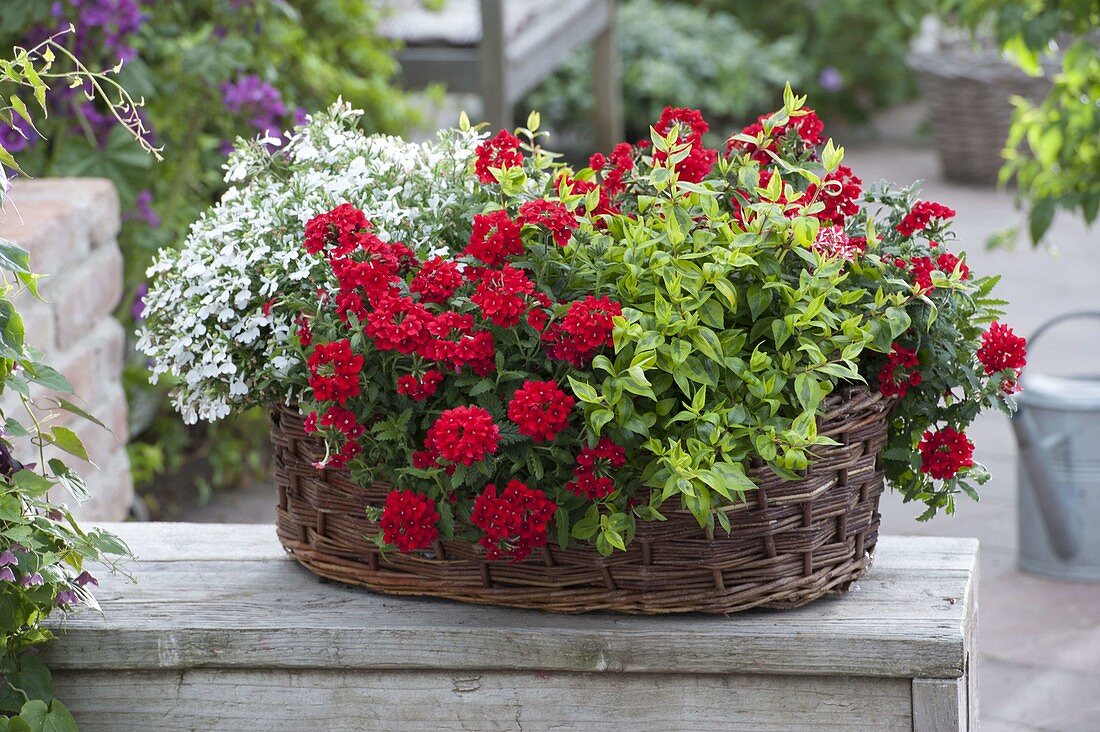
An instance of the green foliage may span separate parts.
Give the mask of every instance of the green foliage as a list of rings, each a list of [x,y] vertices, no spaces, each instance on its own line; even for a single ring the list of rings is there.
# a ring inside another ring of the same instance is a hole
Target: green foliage
[[[801,83],[805,74],[798,61],[798,41],[787,33],[769,41],[746,29],[730,14],[651,0],[631,0],[620,6],[617,29],[621,57],[624,115],[630,137],[646,137],[650,123],[658,118],[665,105],[697,107],[720,119],[746,120],[754,111],[774,103],[774,89],[786,82]],[[573,127],[592,117],[591,52],[587,49],[573,57],[520,105],[525,108],[541,110],[549,123],[558,127]]]
[[[1058,53],[1062,69],[1052,77],[1053,86],[1047,97],[1037,105],[1022,99],[1015,99],[1016,111],[1004,152],[1007,162],[1001,173],[1002,183],[1015,182],[1020,198],[1029,204],[1029,231],[1033,244],[1038,244],[1048,229],[1058,209],[1082,214],[1088,224],[1095,223],[1100,205],[1100,53],[1095,34],[1100,24],[1100,6],[1093,0],[1066,0],[1055,4],[1033,0],[939,0],[940,10],[976,32],[991,32],[997,44],[1025,71],[1035,76],[1043,73],[1043,56]]]
[[[83,531],[67,508],[49,495],[65,491],[78,503],[90,496],[81,477],[53,454],[64,452],[86,461],[89,457],[79,437],[70,427],[55,423],[64,416],[100,422],[64,397],[32,397],[32,384],[55,392],[72,390],[63,376],[39,361],[37,355],[24,341],[23,324],[11,300],[35,280],[27,264],[27,253],[11,242],[0,240],[2,276],[0,283],[0,312],[5,314],[0,325],[0,395],[14,395],[23,412],[17,416],[0,409],[5,434],[0,437],[0,638],[3,644],[0,653],[0,730],[76,730],[75,722],[62,704],[54,699],[50,674],[33,649],[54,637],[42,624],[56,606],[65,609],[80,603],[97,607],[88,587],[87,569],[95,562],[114,562],[111,558],[129,553],[120,539],[102,530]],[[22,459],[37,459],[37,464],[25,464],[14,455],[23,452]]]
[[[816,431],[822,401],[840,386],[864,383],[877,390],[885,356],[898,346],[917,351],[924,380],[894,406],[885,461],[888,477],[907,499],[927,503],[926,517],[954,509],[954,495],[961,491],[976,497],[975,486],[988,478],[978,464],[938,483],[923,471],[917,448],[925,431],[945,426],[961,430],[985,407],[1010,408],[1000,374],[985,375],[975,355],[984,326],[999,314],[997,301],[988,298],[996,279],[971,279],[968,271],[934,272],[931,289],[919,285],[894,263],[922,256],[935,260],[952,236],[938,223],[913,236],[902,236],[897,227],[916,202],[914,191],[873,190],[865,196],[866,207],[844,224],[849,236],[866,236],[866,250],[859,256],[840,257],[818,246],[825,190],[834,190],[828,176],[839,168],[844,152],[829,142],[819,153],[782,143],[761,161],[749,153],[720,158],[711,174],[699,184],[682,182],[673,168],[691,152],[673,129],[666,138],[653,134],[654,153],[667,156],[667,165],[644,157],[635,171],[622,209],[566,253],[583,286],[622,302],[624,315],[616,321],[614,359],[597,357],[593,380],[570,379],[591,430],[637,449],[620,478],[650,487],[648,510],[655,513],[670,499],[695,514],[701,526],[714,527],[717,507],[743,502],[755,485],[748,476],[751,465],[762,463],[781,478],[796,480],[814,461],[818,448],[833,442]],[[785,107],[765,120],[763,138],[809,112],[788,88]],[[739,135],[733,139],[748,143],[762,139]]]
[[[780,0],[763,3],[753,3],[736,0],[679,0],[687,3],[734,16],[744,27],[758,34],[767,43],[794,41],[798,50],[798,73],[790,76],[791,84],[798,83],[809,91],[818,111],[830,117],[840,116],[856,122],[866,120],[872,112],[912,99],[917,93],[916,79],[906,63],[910,40],[918,30],[920,18],[929,9],[927,0],[879,0],[871,3],[866,0]]]

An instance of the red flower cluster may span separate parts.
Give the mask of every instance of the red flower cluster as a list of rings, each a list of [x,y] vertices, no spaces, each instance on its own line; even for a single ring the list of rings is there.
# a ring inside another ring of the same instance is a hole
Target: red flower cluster
[[[995,320],[982,335],[981,345],[977,351],[977,357],[987,375],[991,375],[1010,369],[1015,372],[1015,377],[1007,379],[1002,385],[1003,390],[1012,393],[1018,388],[1016,383],[1021,371],[1026,364],[1026,339],[1015,334],[1011,328]]]
[[[889,355],[888,360],[879,375],[879,387],[882,394],[887,397],[904,398],[911,387],[916,387],[922,383],[923,377],[918,369],[919,363],[916,351],[894,344]]]
[[[421,302],[434,303],[445,303],[463,283],[464,279],[457,263],[437,257],[424,262],[414,277],[410,285],[410,291],[419,296]]]
[[[490,267],[500,266],[511,256],[520,254],[524,251],[520,225],[511,219],[506,210],[498,210],[485,214],[475,214],[470,240],[464,254],[477,258]]]
[[[515,391],[508,407],[508,418],[518,425],[520,433],[531,438],[536,442],[548,442],[554,440],[560,432],[566,429],[571,411],[576,401],[566,394],[552,381],[525,381],[523,385]]]
[[[625,449],[606,437],[602,437],[595,447],[584,446],[577,458],[577,464],[573,471],[574,479],[566,484],[566,489],[576,495],[593,501],[601,499],[611,494],[615,489],[614,480],[606,474],[611,470],[623,467],[626,463]]]
[[[623,142],[616,145],[610,156],[610,162],[602,153],[596,153],[590,157],[589,166],[596,172],[601,174],[601,193],[611,199],[625,192],[626,187],[624,181],[625,175],[635,167],[633,157],[634,147],[628,143]]]
[[[926,431],[919,445],[921,460],[920,470],[938,480],[946,480],[955,476],[959,470],[973,465],[973,444],[964,433],[951,427],[946,427],[935,432]]]
[[[808,185],[805,200],[809,201],[818,195],[818,201],[824,204],[825,209],[814,216],[833,225],[843,226],[847,218],[858,213],[859,207],[857,202],[862,192],[862,180],[853,174],[852,170],[846,166],[839,166],[836,170],[826,176],[819,196],[817,186],[813,184]]]
[[[392,297],[376,304],[375,309],[365,315],[364,333],[374,339],[375,347],[383,351],[396,351],[403,354],[409,354],[421,351],[431,336],[430,327],[434,320],[433,315],[422,305],[407,297]]]
[[[480,182],[484,184],[493,184],[498,182],[492,171],[494,169],[503,170],[522,165],[523,156],[520,150],[520,140],[510,133],[502,129],[492,138],[484,142],[476,148],[475,174]]]
[[[936,263],[937,269],[947,274],[953,273],[958,266],[960,274],[962,280],[968,280],[970,275],[970,270],[963,260],[952,253],[944,252],[937,257]]]
[[[679,126],[680,131],[676,145],[691,144],[690,152],[686,158],[675,165],[675,169],[681,181],[697,183],[703,180],[711,171],[717,160],[717,151],[704,146],[702,136],[709,130],[709,126],[697,109],[666,107],[654,128],[657,133],[663,136],[668,135],[674,126]],[[655,151],[653,156],[655,163],[664,163],[668,158],[669,152]]]
[[[522,225],[526,224],[545,227],[551,233],[556,244],[563,247],[567,245],[574,231],[578,226],[577,218],[560,202],[543,199],[537,199],[524,203],[519,210],[518,222]]]
[[[402,375],[397,381],[397,393],[408,396],[415,401],[423,401],[436,393],[439,385],[443,380],[443,375],[440,371],[432,369],[427,371],[419,378],[411,374]]]
[[[945,220],[954,217],[957,213],[952,209],[936,202],[918,201],[897,226],[897,230],[904,236],[908,237],[929,227],[934,220]]]
[[[786,139],[793,139],[804,149],[814,148],[823,142],[822,133],[825,125],[813,110],[805,110],[805,114],[790,119],[785,123],[773,127],[771,134],[762,147],[754,143],[731,139],[727,141],[726,150],[727,156],[735,151],[750,154],[752,158],[758,162],[768,164],[772,162],[769,151],[775,152],[780,142]],[[763,124],[770,115],[761,115],[756,122],[742,129],[741,134],[756,137],[764,131]]]
[[[336,455],[330,455],[327,461],[327,466],[338,468],[344,467],[350,460],[361,452],[361,447],[359,439],[365,431],[364,427],[357,423],[355,414],[350,410],[335,405],[330,407],[320,419],[321,426],[336,430],[343,434],[345,440]],[[314,415],[314,429],[316,429],[316,416]]]
[[[426,495],[412,491],[401,491],[393,490],[387,496],[380,520],[380,524],[385,542],[397,547],[401,552],[410,552],[427,548],[438,538],[439,534],[437,526],[440,516],[433,501]]]
[[[600,349],[613,346],[613,318],[622,314],[621,305],[604,297],[587,296],[584,300],[572,302],[564,318],[558,323],[552,324],[543,335],[547,353],[552,358],[565,361],[577,367],[585,366]]]
[[[470,366],[473,372],[480,376],[485,376],[495,371],[495,353],[492,334],[487,331],[474,331],[474,320],[472,315],[446,311],[436,316],[429,326],[432,339],[427,342],[420,354],[428,359],[444,364],[456,372],[460,372],[465,366]]]
[[[364,363],[363,356],[352,353],[350,340],[345,339],[326,344],[318,344],[308,358],[308,367],[310,372],[309,385],[317,399],[321,401],[335,401],[344,406],[348,399],[359,395],[360,391],[359,377]]]
[[[836,257],[851,260],[856,256],[863,253],[866,248],[866,238],[850,238],[840,226],[822,226],[819,230],[813,245],[813,249],[828,257]]]
[[[359,235],[365,231],[369,231],[370,225],[364,213],[349,203],[344,203],[332,210],[311,219],[306,225],[304,247],[310,254],[317,254],[329,246],[333,247],[330,256],[337,258],[347,256],[359,246]]]
[[[453,464],[462,464],[468,467],[495,453],[499,443],[499,429],[493,421],[492,415],[484,409],[476,406],[462,406],[443,411],[429,429],[425,441],[425,449]]]
[[[523,270],[506,265],[501,270],[484,270],[480,272],[480,281],[470,300],[479,307],[484,317],[499,327],[509,328],[515,326],[528,306],[526,298],[534,293],[534,286]]]
[[[546,546],[548,526],[558,506],[541,491],[529,488],[520,481],[512,480],[498,497],[496,485],[488,485],[482,494],[476,497],[470,521],[485,533],[478,541],[486,550],[486,557],[491,560],[505,558],[519,561],[527,557],[534,548]]]
[[[927,293],[933,291],[935,287],[932,281],[932,272],[937,271],[949,274],[955,271],[957,265],[960,269],[961,278],[965,280],[969,278],[970,270],[961,259],[950,253],[945,252],[939,255],[935,261],[926,256],[914,257],[909,260],[908,269],[915,285],[923,292]]]

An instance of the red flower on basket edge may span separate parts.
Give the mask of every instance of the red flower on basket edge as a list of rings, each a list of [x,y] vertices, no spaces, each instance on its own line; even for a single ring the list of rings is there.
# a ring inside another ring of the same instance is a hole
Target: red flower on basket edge
[[[1016,335],[1011,328],[998,321],[994,321],[982,335],[981,344],[976,355],[986,374],[991,375],[1007,370],[1012,370],[1015,374],[1015,378],[1007,378],[1002,384],[1002,389],[1010,393],[1018,389],[1017,380],[1027,361],[1026,338]]]
[[[505,558],[517,561],[525,559],[532,550],[546,545],[548,526],[558,506],[541,491],[530,488],[518,480],[511,480],[498,496],[496,485],[489,484],[476,499],[470,521],[485,533],[478,541],[486,549],[486,557],[491,560]]]
[[[438,524],[440,516],[434,502],[426,495],[412,491],[403,491],[393,490],[387,496],[379,522],[385,543],[395,546],[402,552],[409,552],[427,548],[439,537]]]
[[[974,445],[964,433],[951,427],[945,427],[935,432],[925,431],[919,446],[921,461],[920,470],[938,480],[947,480],[953,478],[961,469],[973,466],[973,455]]]

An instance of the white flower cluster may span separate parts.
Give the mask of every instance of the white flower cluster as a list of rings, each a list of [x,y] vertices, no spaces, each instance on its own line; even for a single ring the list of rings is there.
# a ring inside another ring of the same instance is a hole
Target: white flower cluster
[[[148,271],[150,282],[138,347],[151,361],[153,382],[166,375],[174,378],[173,403],[187,423],[224,418],[237,406],[288,398],[284,377],[296,361],[284,348],[293,327],[291,316],[270,305],[288,299],[305,299],[331,282],[331,273],[319,257],[308,255],[302,246],[305,224],[316,215],[347,201],[363,210],[383,241],[401,241],[419,253],[447,253],[449,245],[464,245],[461,227],[477,204],[469,166],[484,135],[474,131],[446,130],[429,143],[410,143],[395,137],[365,134],[356,126],[361,113],[340,102],[296,130],[281,150],[272,151],[261,141],[242,143],[227,163],[226,181],[231,185],[220,201],[193,224],[183,248],[163,250]]]

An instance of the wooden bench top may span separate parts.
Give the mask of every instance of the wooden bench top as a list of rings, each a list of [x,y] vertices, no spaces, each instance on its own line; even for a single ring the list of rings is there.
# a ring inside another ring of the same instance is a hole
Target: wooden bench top
[[[573,616],[465,605],[443,601],[387,597],[358,589],[320,582],[283,553],[272,525],[106,524],[128,542],[139,559],[128,566],[138,583],[104,573],[97,593],[103,612],[85,609],[65,619],[58,641],[49,645],[46,660],[52,669],[115,670],[216,668],[452,669],[650,672],[877,676],[952,679],[964,676],[973,613],[977,542],[971,539],[882,536],[872,571],[846,595],[826,598],[798,610],[749,612],[731,616],[630,617],[608,614]]]

